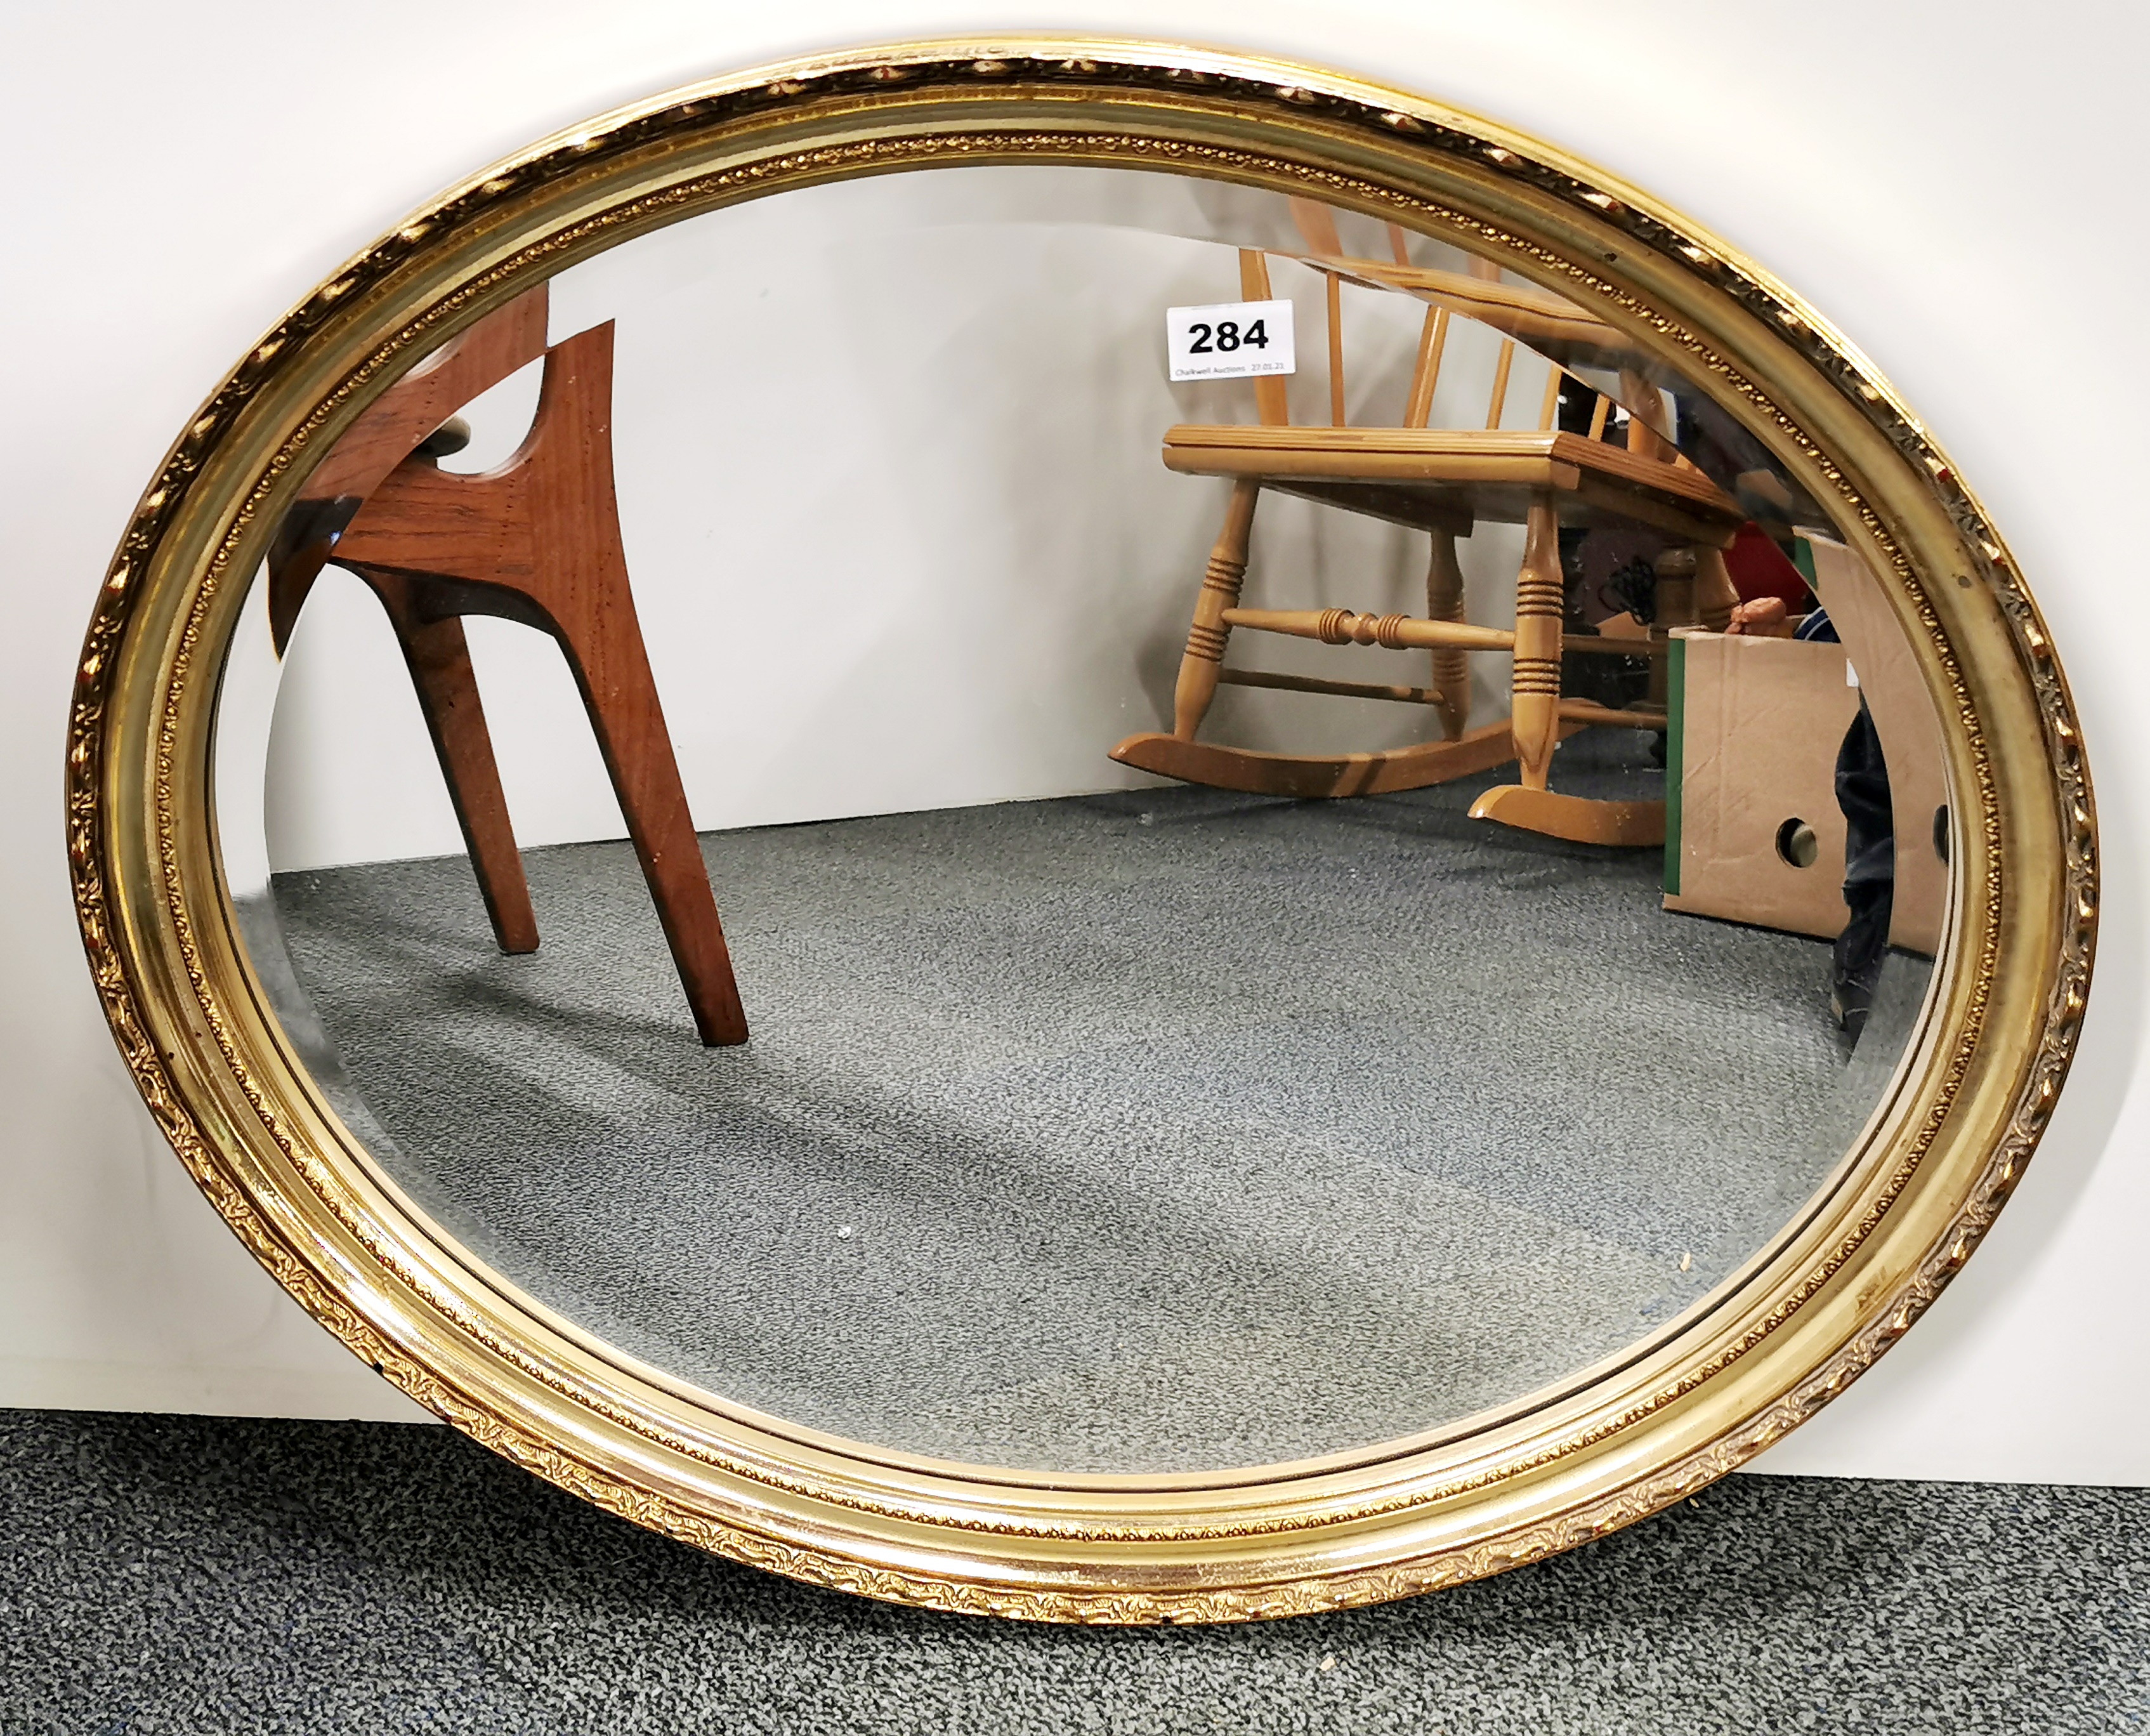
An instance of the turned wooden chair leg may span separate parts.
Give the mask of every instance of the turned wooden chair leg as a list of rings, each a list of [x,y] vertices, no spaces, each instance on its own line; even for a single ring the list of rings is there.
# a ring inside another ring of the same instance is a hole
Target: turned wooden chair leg
[[[1441,697],[1436,709],[1445,739],[1456,740],[1465,732],[1470,708],[1470,676],[1468,653],[1456,648],[1441,648],[1431,652],[1431,684]],[[1432,533],[1432,546],[1426,581],[1428,618],[1462,623],[1466,618],[1464,584],[1452,533],[1437,531]]]
[[[1210,555],[1200,588],[1175,688],[1173,735],[1183,740],[1193,740],[1214,698],[1230,628],[1222,621],[1225,611],[1237,606],[1245,571],[1252,521],[1261,485],[1254,480],[1236,481],[1223,527]]]
[[[563,628],[558,638],[574,672],[702,1042],[710,1047],[743,1044],[748,1038],[747,1022],[707,872],[631,599],[623,583],[613,598],[576,633]]]
[[[1517,583],[1512,685],[1512,727],[1524,788],[1542,791],[1548,787],[1550,763],[1559,731],[1562,642],[1566,587],[1559,558],[1557,512],[1550,497],[1540,497],[1531,505],[1527,520],[1525,551]]]
[[[361,573],[379,598],[397,635],[437,754],[497,941],[502,952],[523,955],[538,950],[540,940],[524,872],[517,846],[462,623],[454,616],[426,622],[414,609],[406,582],[395,576]]]
[[[1694,549],[1695,563],[1693,608],[1699,624],[1712,633],[1724,633],[1741,600],[1721,550],[1704,546]]]
[[[1559,558],[1557,516],[1551,497],[1541,497],[1532,504],[1527,520],[1525,554],[1518,579],[1513,659],[1512,737],[1521,770],[1521,783],[1488,790],[1472,804],[1471,815],[1577,842],[1622,847],[1662,845],[1665,834],[1665,804],[1661,800],[1608,800],[1557,794],[1548,789],[1552,751],[1565,729],[1582,725],[1561,722],[1562,639],[1566,587]]]
[[[1652,638],[1663,643],[1676,630],[1697,625],[1694,576],[1696,563],[1692,550],[1677,549],[1657,556],[1653,563],[1656,578]],[[1651,704],[1662,709],[1668,704],[1669,657],[1661,654],[1652,659],[1647,697]]]

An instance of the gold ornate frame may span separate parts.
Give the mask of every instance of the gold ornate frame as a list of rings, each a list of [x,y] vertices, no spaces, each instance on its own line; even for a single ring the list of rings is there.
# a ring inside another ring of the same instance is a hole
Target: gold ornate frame
[[[438,197],[323,284],[242,359],[179,437],[142,501],[99,594],[80,668],[68,752],[68,835],[80,921],[105,1012],[144,1098],[188,1169],[250,1250],[313,1315],[386,1378],[483,1444],[626,1518],[762,1567],[860,1592],[941,1608],[1086,1622],[1227,1621],[1370,1602],[1457,1582],[1561,1551],[1671,1504],[1750,1458],[1828,1402],[1904,1333],[1970,1255],[2030,1158],[2072,1057],[2092,957],[2097,867],[2090,781],[2067,688],[2035,603],[1978,503],[1899,397],[1845,337],[1773,277],[1662,204],[1539,141],[1420,98],[1295,65],[1140,43],[1025,39],[905,46],[804,60],[657,97],[541,143]],[[841,176],[985,161],[1154,167],[1316,196],[1489,253],[1656,345],[1763,438],[1885,573],[1942,714],[1957,817],[1953,930],[1926,1022],[1890,1098],[1830,1184],[1769,1249],[1688,1314],[1618,1359],[1497,1413],[1350,1455],[1250,1471],[1167,1476],[1051,1476],[947,1465],[820,1436],[689,1390],[578,1331],[473,1260],[404,1199],[340,1123],[265,1008],[220,877],[209,781],[215,688],[248,579],[303,474],[366,404],[421,354],[533,280],[628,236],[710,208]]]

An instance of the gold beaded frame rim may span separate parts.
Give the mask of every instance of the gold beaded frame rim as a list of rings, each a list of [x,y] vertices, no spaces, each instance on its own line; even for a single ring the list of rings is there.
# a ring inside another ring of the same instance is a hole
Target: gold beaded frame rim
[[[85,947],[114,1034],[153,1114],[204,1194],[277,1279],[363,1360],[470,1436],[614,1513],[740,1560],[820,1583],[919,1605],[1049,1619],[1131,1622],[1247,1619],[1404,1596],[1536,1559],[1644,1516],[1744,1462],[1832,1398],[1905,1332],[1973,1250],[2036,1148],[2072,1054],[2095,944],[2096,854],[2089,775],[2062,668],[2020,573],[1954,468],[1864,356],[1785,286],[1671,209],[1549,145],[1424,98],[1289,63],[1152,43],[1007,39],[906,45],[799,61],[668,93],[545,140],[435,199],[320,286],[242,360],[176,442],[139,507],[100,593],[79,669],[68,754],[68,841]],[[1304,193],[1466,243],[1592,307],[1666,352],[1774,448],[1885,573],[1942,715],[1958,825],[1954,924],[1928,1026],[1891,1101],[1803,1217],[1702,1306],[1632,1352],[1495,1416],[1320,1461],[1188,1477],[1062,1477],[946,1465],[826,1438],[679,1388],[534,1306],[411,1210],[333,1118],[260,1003],[219,876],[207,779],[214,687],[243,584],[305,469],[371,397],[427,349],[539,276],[638,232],[717,205],[845,176],[975,162],[1121,163]]]

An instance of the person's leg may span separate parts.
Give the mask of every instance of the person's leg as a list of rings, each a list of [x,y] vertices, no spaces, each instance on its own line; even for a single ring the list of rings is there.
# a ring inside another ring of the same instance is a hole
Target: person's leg
[[[1835,773],[1837,799],[1846,821],[1846,859],[1843,894],[1850,915],[1835,946],[1831,1012],[1838,1024],[1855,1040],[1864,1028],[1885,951],[1893,911],[1894,860],[1893,818],[1886,769],[1878,736],[1862,696],[1860,709],[1841,744]]]

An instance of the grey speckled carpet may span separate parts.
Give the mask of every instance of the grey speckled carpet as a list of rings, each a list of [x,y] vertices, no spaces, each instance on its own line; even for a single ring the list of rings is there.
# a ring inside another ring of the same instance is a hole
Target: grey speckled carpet
[[[643,1534],[532,1480],[443,1429],[0,1411],[0,1733],[18,1736],[309,1736],[327,1732],[807,1736],[1408,1733],[1408,1736],[2082,1736],[2150,1729],[2150,1491],[1734,1477],[1668,1513],[1567,1557],[1401,1604],[1234,1629],[1096,1630],[1037,1628],[906,1611],[798,1587]]]
[[[1577,847],[1466,819],[1487,779],[1405,795],[1323,805],[1173,789],[708,835],[704,841],[755,1032],[744,1049],[699,1047],[633,858],[623,843],[531,852],[542,951],[514,960],[493,951],[467,865],[458,857],[279,876],[275,896],[291,961],[400,1181],[511,1279],[593,1331],[730,1398],[841,1435],[972,1461],[1100,1471],[1167,1471],[1263,1462],[1358,1447],[1471,1415],[1601,1360],[1673,1318],[1767,1242],[1829,1173],[1886,1080],[1925,982],[1924,963],[1902,958],[1877,1022],[1850,1062],[1826,1020],[1826,945],[1662,912],[1658,853]],[[1624,737],[1603,731],[1562,749],[1563,787],[1633,794],[1653,777]]]

